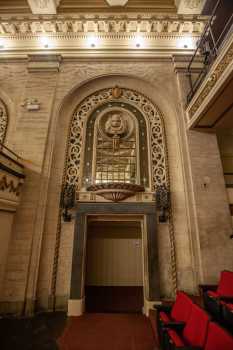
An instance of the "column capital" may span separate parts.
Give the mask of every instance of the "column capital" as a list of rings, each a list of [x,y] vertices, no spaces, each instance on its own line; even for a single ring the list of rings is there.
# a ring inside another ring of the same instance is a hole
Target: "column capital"
[[[175,3],[177,7],[177,10],[178,14],[201,14],[205,4],[207,0],[175,0]]]

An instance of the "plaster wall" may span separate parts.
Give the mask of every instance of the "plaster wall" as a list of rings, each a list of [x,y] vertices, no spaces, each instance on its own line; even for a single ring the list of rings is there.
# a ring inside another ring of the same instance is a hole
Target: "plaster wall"
[[[25,311],[29,313],[33,310],[35,299],[39,308],[50,309],[54,306],[65,309],[69,292],[74,224],[60,222],[59,213],[60,192],[62,182],[67,138],[71,116],[78,104],[87,96],[100,89],[117,85],[127,88],[134,89],[150,98],[163,112],[167,143],[172,205],[174,224],[177,266],[178,288],[195,293],[197,283],[202,278],[213,281],[217,279],[219,271],[222,267],[231,267],[230,259],[224,260],[223,255],[229,251],[226,238],[228,227],[228,210],[223,192],[223,179],[216,140],[214,135],[209,136],[208,140],[201,134],[191,134],[192,149],[182,141],[186,133],[183,118],[183,108],[178,95],[178,85],[172,62],[167,59],[153,62],[103,62],[68,60],[61,62],[59,71],[46,69],[29,73],[27,69],[27,61],[5,63],[0,60],[0,69],[1,95],[10,109],[11,126],[8,131],[7,138],[8,145],[26,160],[26,178],[20,206],[15,217],[6,270],[2,302],[2,307],[13,312]],[[161,296],[172,296],[170,248],[168,224],[158,224]],[[19,106],[25,98],[37,98],[41,104],[41,110],[34,112],[30,112]],[[211,188],[204,191],[201,184],[204,175],[211,173]],[[193,182],[188,181],[187,169],[191,163]],[[196,192],[195,202],[190,203],[188,193]],[[209,263],[213,257],[217,257],[218,266]],[[209,204],[211,200],[213,210],[210,215]],[[184,153],[188,150],[189,154],[187,161]],[[190,217],[195,216],[193,227]],[[219,243],[219,233],[223,240]]]
[[[232,230],[231,225],[231,219],[228,202],[219,147],[218,146],[216,134],[187,130],[186,131],[183,138],[184,148],[188,165],[187,169],[192,192],[188,195],[193,206],[193,210],[190,211],[191,215],[190,219],[193,226],[197,230],[193,230],[192,237],[199,283],[218,283],[220,271],[225,269],[232,270],[233,268],[232,249],[233,245],[229,237]],[[187,77],[183,70],[177,70],[177,78],[181,104],[185,113],[186,94],[189,88]]]

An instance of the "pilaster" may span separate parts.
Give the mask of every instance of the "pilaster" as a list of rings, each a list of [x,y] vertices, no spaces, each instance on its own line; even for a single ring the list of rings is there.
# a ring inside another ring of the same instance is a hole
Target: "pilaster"
[[[36,290],[37,276],[39,265],[40,254],[45,214],[48,181],[50,168],[46,159],[44,159],[45,149],[47,146],[47,139],[51,121],[59,69],[60,57],[51,55],[47,56],[35,55],[37,56],[30,56],[28,62],[28,75],[26,83],[24,87],[23,99],[20,111],[17,117],[15,135],[15,151],[21,155],[25,160],[25,172],[27,180],[22,193],[22,201],[16,214],[13,226],[13,234],[10,249],[6,275],[4,299],[8,301],[8,307],[13,312],[20,313],[24,312],[29,313],[33,312]]]

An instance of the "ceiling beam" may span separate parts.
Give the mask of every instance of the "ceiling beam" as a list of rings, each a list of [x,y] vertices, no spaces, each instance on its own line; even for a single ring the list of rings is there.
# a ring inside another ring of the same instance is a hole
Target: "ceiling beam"
[[[60,0],[27,0],[33,14],[56,14],[57,10],[57,6],[59,5]]]

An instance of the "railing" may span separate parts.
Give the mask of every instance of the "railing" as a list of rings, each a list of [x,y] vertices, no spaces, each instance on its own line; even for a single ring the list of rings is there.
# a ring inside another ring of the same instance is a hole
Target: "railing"
[[[187,105],[189,103],[198,89],[205,77],[210,68],[217,57],[226,39],[233,28],[233,0],[218,0],[212,10],[211,16],[197,45],[197,47],[192,57],[187,70],[190,86],[190,91],[187,96]],[[193,67],[198,57],[198,62],[202,61],[203,67],[198,74],[192,74]]]

